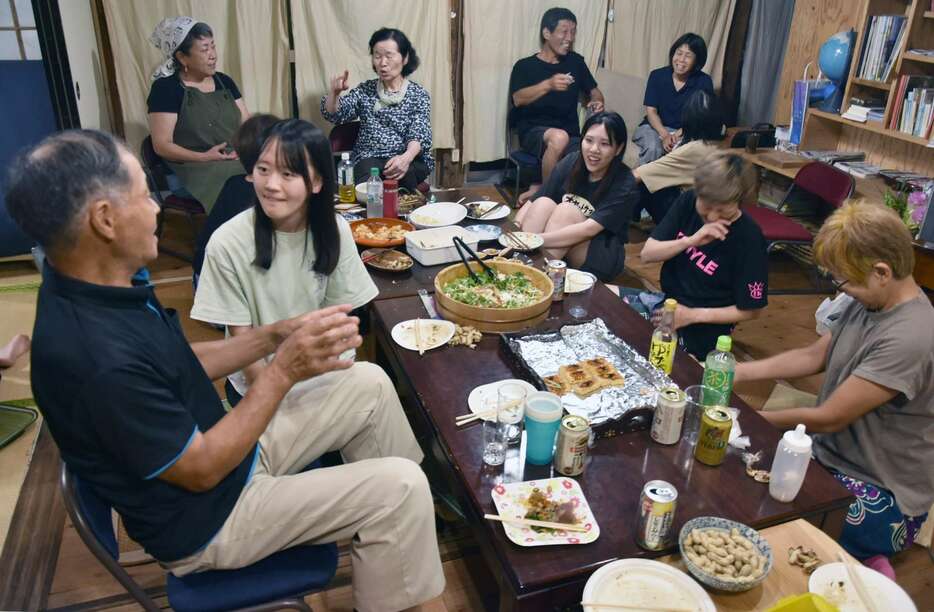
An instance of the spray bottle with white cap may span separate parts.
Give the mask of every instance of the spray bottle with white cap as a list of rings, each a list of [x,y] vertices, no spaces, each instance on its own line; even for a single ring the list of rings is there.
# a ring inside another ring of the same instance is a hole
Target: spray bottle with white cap
[[[777,447],[772,465],[769,486],[769,492],[772,497],[781,502],[790,502],[796,497],[803,483],[811,457],[812,440],[805,432],[804,424],[798,424],[795,430],[785,432]]]

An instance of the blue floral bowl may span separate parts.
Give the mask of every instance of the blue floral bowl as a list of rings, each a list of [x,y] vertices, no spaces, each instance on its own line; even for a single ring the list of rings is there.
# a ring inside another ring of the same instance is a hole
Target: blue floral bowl
[[[689,520],[682,528],[679,535],[679,546],[683,562],[693,576],[704,585],[717,590],[732,592],[739,592],[749,590],[762,582],[767,576],[772,568],[773,558],[771,548],[766,539],[757,531],[741,523],[720,517],[704,516]],[[762,574],[756,578],[726,580],[719,577],[702,568],[688,557],[685,550],[685,540],[692,530],[697,529],[705,530],[710,529],[722,531],[728,535],[734,527],[752,543],[758,553],[765,557],[765,564]]]

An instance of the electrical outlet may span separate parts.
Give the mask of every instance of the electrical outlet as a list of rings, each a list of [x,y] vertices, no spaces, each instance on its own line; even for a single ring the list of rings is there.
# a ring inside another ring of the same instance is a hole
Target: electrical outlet
[[[456,148],[452,150],[451,157],[452,162],[456,163],[460,161],[460,150]]]

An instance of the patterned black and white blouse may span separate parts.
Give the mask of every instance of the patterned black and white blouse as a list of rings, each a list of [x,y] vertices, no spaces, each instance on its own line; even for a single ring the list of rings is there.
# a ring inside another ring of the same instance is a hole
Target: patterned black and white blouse
[[[417,83],[410,81],[405,96],[400,104],[374,110],[377,99],[377,79],[372,79],[362,83],[337,99],[337,113],[329,113],[326,108],[326,97],[322,97],[320,106],[323,117],[336,125],[358,119],[361,123],[359,134],[353,151],[352,162],[356,163],[363,158],[391,158],[404,152],[409,142],[416,140],[422,145],[419,158],[427,167],[429,173],[433,170],[431,118],[431,101],[429,93]]]

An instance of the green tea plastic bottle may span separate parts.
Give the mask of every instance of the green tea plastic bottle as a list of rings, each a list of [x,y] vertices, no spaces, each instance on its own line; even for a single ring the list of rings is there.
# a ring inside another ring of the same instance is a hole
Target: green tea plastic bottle
[[[726,334],[718,337],[715,350],[708,353],[705,362],[705,370],[703,378],[703,385],[720,391],[728,403],[732,392],[736,361],[731,351],[732,347],[732,338]]]

